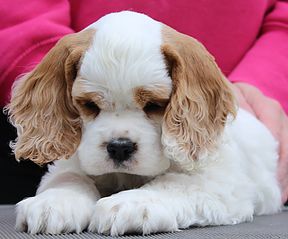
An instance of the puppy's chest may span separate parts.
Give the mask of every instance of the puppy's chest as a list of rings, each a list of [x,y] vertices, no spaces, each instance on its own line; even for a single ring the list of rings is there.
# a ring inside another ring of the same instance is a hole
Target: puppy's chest
[[[111,195],[124,190],[127,190],[141,187],[142,186],[147,183],[153,179],[152,177],[148,177],[136,175],[132,175],[123,173],[109,173],[111,174],[107,174],[99,176],[90,176],[94,181],[96,186],[102,197],[110,196]]]

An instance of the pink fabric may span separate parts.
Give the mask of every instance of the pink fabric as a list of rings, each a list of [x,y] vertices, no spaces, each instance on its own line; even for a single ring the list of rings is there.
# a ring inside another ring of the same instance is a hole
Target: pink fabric
[[[120,0],[116,1],[100,0],[40,0],[31,0],[27,1],[17,0],[10,1],[0,0],[0,11],[2,18],[0,25],[0,104],[4,105],[9,99],[11,85],[17,76],[30,70],[37,64],[58,39],[66,34],[81,30],[88,25],[107,13],[124,10],[132,10],[145,13],[154,18],[169,25],[177,30],[192,36],[201,41],[215,57],[217,62],[224,73],[233,81],[240,81],[252,84],[261,89],[265,94],[278,100],[288,113],[288,1],[266,0],[225,0],[217,1],[213,0],[199,1],[183,0],[179,1],[171,0]]]

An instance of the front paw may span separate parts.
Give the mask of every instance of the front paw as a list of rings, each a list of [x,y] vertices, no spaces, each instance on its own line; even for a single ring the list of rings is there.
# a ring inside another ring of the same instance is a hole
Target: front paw
[[[68,232],[76,232],[78,233],[87,228],[91,217],[95,201],[87,196],[70,190],[56,189],[50,189],[32,197],[28,198],[18,203],[17,206],[16,230],[21,231],[26,231],[32,234],[39,233],[52,234],[56,234]]]
[[[158,232],[174,231],[178,229],[176,217],[172,210],[161,199],[161,197],[154,195],[151,191],[139,190],[135,190],[125,191],[99,200],[96,204],[94,211],[88,230],[94,232],[109,234],[113,236],[123,235],[125,233],[139,233],[148,234]]]

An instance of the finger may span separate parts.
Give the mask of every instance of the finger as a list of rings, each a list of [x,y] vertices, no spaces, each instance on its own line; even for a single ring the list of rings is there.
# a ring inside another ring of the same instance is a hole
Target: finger
[[[282,203],[286,205],[287,206],[286,204],[288,203],[288,187],[284,193],[283,191],[282,198]]]
[[[280,183],[282,191],[282,198],[283,204],[288,198],[288,119],[286,116],[283,121],[283,127],[282,125],[283,130],[282,130],[280,146],[280,156],[278,166],[278,179]]]
[[[236,97],[239,104],[239,107],[248,111],[252,114],[254,115],[254,113],[252,109],[248,103],[247,102],[240,87],[238,87],[238,83],[235,83],[234,86],[234,92]]]
[[[271,132],[276,139],[280,142],[283,140],[282,137],[284,128],[283,127],[283,122],[286,116],[280,104],[274,100],[267,98],[265,98],[263,103],[264,107],[259,108],[255,109],[253,105],[253,108],[256,113],[257,117],[260,121],[266,125],[266,126]]]

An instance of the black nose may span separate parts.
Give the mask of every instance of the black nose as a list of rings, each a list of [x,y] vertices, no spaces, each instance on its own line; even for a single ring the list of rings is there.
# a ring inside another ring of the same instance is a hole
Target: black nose
[[[137,148],[136,143],[133,143],[130,139],[126,138],[119,138],[117,139],[112,139],[107,145],[107,151],[110,157],[111,158],[112,158],[114,162],[118,164],[129,159],[134,152],[135,152]]]

